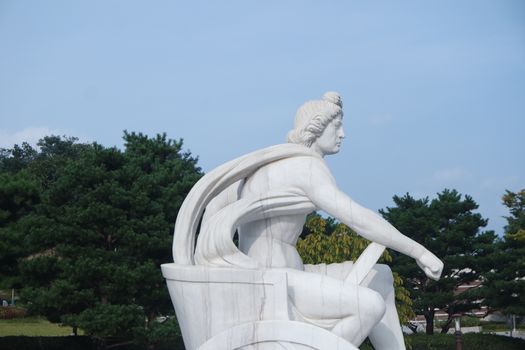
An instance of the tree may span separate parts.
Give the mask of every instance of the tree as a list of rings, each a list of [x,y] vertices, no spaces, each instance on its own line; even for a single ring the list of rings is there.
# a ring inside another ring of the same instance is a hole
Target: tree
[[[19,274],[17,266],[17,260],[25,254],[20,243],[23,238],[20,228],[20,220],[33,210],[35,205],[39,200],[39,195],[36,184],[30,177],[23,173],[17,174],[10,174],[0,171],[0,289],[13,287],[18,288],[21,282],[18,278]]]
[[[492,253],[496,237],[493,231],[480,232],[481,228],[486,227],[487,221],[474,211],[479,207],[469,195],[463,196],[454,190],[444,190],[431,201],[427,198],[415,199],[407,193],[404,197],[393,196],[395,207],[389,207],[379,212],[401,232],[423,245],[443,260],[445,266],[440,281],[433,281],[427,277],[412,258],[393,252],[393,269],[405,278],[406,285],[414,298],[415,313],[424,315],[426,322],[426,334],[433,334],[435,310],[440,309],[448,314],[448,319],[442,327],[442,333],[447,332],[453,319],[453,314],[467,312],[480,306],[480,300],[474,291],[458,293],[458,287],[478,280],[482,271],[486,268],[488,256]]]
[[[182,152],[182,141],[168,140],[165,134],[150,138],[142,134],[124,132],[125,149],[107,148],[97,144],[79,144],[75,138],[47,137],[38,142],[39,151],[27,152],[32,158],[26,162],[16,161],[16,147],[5,155],[1,166],[17,174],[23,172],[36,186],[39,200],[32,209],[17,220],[18,245],[23,246],[24,256],[17,259],[21,278],[24,282],[22,294],[32,312],[44,315],[53,322],[62,322],[75,328],[80,327],[95,335],[105,336],[132,330],[132,326],[143,326],[144,318],[151,322],[157,315],[173,311],[159,265],[171,260],[171,247],[173,223],[184,197],[202,174],[190,152]],[[109,315],[113,317],[103,317],[105,324],[101,326],[100,315]]]
[[[483,287],[479,295],[484,298],[484,304],[492,309],[499,310],[506,314],[510,314],[525,315],[525,188],[518,192],[512,192],[507,190],[505,194],[502,198],[504,205],[509,209],[510,215],[506,217],[507,223],[504,229],[504,234],[502,239],[498,244],[498,250],[492,257],[490,264],[490,268],[484,275]]]
[[[302,235],[297,244],[297,249],[305,264],[336,263],[340,263],[346,261],[355,261],[368,245],[369,241],[359,236],[347,226],[330,217],[326,219],[317,214],[312,214],[308,216]],[[408,290],[403,287],[403,279],[396,273],[394,273],[394,283],[396,298],[396,304],[401,324],[407,324],[415,316],[412,309],[412,302]],[[383,263],[392,261],[390,254],[385,250],[380,260]]]
[[[20,288],[20,281],[17,260],[25,254],[20,243],[23,239],[23,233],[20,229],[20,222],[26,215],[32,211],[40,199],[40,194],[36,183],[27,171],[24,170],[30,162],[34,160],[37,152],[27,143],[24,143],[20,146],[16,145],[11,149],[0,148],[0,288]]]

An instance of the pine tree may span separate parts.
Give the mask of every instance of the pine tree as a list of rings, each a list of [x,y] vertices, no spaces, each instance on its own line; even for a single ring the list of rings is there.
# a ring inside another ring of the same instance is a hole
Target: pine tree
[[[105,147],[98,144],[80,144],[76,139],[52,136],[42,139],[38,145],[40,149],[26,152],[31,158],[18,156],[16,148],[4,152],[0,168],[10,170],[11,183],[23,175],[28,178],[37,194],[38,201],[30,201],[31,210],[22,212],[11,227],[18,240],[15,245],[25,254],[18,254],[19,282],[23,282],[22,294],[31,312],[44,315],[53,322],[61,322],[74,328],[81,327],[89,333],[103,336],[130,332],[134,326],[143,326],[145,317],[149,322],[161,313],[172,313],[172,308],[159,264],[171,261],[171,247],[173,223],[184,197],[201,175],[196,159],[182,149],[182,141],[173,141],[162,135],[150,138],[142,134],[124,132],[125,150]]]
[[[480,307],[480,301],[474,291],[457,293],[458,287],[478,280],[486,267],[486,261],[492,252],[491,248],[497,239],[493,231],[480,232],[487,222],[480,214],[473,212],[479,207],[469,195],[463,196],[454,190],[444,190],[431,201],[427,198],[416,199],[408,194],[402,197],[394,196],[395,206],[380,210],[381,214],[402,233],[420,243],[445,262],[443,273],[439,281],[430,280],[417,265],[414,259],[392,251],[393,261],[393,270],[399,273],[403,278],[414,299],[414,308],[417,314],[424,315],[427,324],[426,329],[427,334],[433,334],[435,310],[439,308],[449,315],[441,331],[447,333],[455,313],[464,313]]]
[[[525,189],[517,192],[506,191],[502,199],[505,206],[509,209],[510,215],[506,217],[507,223],[504,229],[503,239],[499,242],[498,247],[490,262],[490,268],[484,275],[483,289],[479,296],[484,298],[484,303],[493,310],[499,310],[506,314],[525,315]]]

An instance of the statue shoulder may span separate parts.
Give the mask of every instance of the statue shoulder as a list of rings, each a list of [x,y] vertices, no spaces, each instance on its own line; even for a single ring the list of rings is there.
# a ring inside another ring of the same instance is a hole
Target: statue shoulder
[[[247,175],[245,185],[244,192],[258,192],[269,189],[294,187],[303,189],[306,193],[312,190],[317,186],[335,184],[334,180],[323,158],[308,148],[300,145],[290,144],[282,144],[263,149],[249,155],[248,159],[256,159],[255,164],[259,165],[254,172]]]
[[[316,171],[319,170],[325,172],[330,172],[327,166],[325,161],[321,158],[317,156],[310,156],[306,155],[304,156],[298,156],[284,159],[282,163],[287,163],[294,166],[297,171],[306,172]]]
[[[268,171],[266,175],[276,179],[277,182],[289,183],[300,187],[306,189],[323,184],[335,184],[335,181],[330,171],[325,162],[322,158],[316,156],[302,155],[280,160],[271,164],[267,167]]]

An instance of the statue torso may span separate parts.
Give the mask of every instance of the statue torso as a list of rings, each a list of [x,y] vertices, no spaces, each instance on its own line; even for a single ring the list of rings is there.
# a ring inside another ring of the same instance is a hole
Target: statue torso
[[[251,222],[240,227],[239,232],[239,246],[240,250],[266,267],[285,267],[303,270],[303,263],[295,247],[304,225],[307,213],[295,215],[278,216]],[[308,176],[304,158],[291,158],[272,163],[259,169],[246,180],[241,192],[241,198],[264,193],[275,190],[297,188],[298,184],[298,176]]]

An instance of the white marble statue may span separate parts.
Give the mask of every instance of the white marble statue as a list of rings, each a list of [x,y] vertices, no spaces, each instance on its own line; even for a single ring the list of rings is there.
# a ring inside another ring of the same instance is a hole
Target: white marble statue
[[[385,246],[412,257],[430,278],[439,279],[444,264],[423,246],[402,234],[376,213],[361,206],[339,190],[323,158],[338,152],[344,139],[342,101],[336,92],[327,92],[321,100],[308,101],[297,111],[294,128],[288,135],[288,143],[263,149],[228,162],[205,175],[192,189],[180,210],[176,221],[173,251],[175,263],[162,265],[187,349],[356,349],[368,336],[377,350],[405,349],[403,338],[395,306],[392,274],[388,266],[376,264]],[[295,247],[308,213],[319,209],[336,218],[372,242],[356,262],[326,265],[304,265]],[[238,248],[231,239],[237,230],[239,237]],[[199,222],[200,230],[195,243]]]

